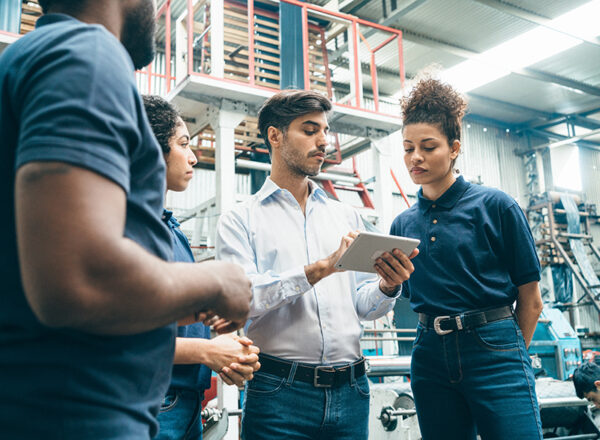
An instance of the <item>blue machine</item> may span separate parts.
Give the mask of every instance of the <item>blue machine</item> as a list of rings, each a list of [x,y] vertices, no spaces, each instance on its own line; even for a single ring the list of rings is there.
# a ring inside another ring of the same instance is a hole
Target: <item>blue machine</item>
[[[582,353],[581,344],[576,333],[560,310],[545,307],[540,317],[528,351],[532,357],[534,370],[545,370],[547,375],[559,380],[567,380],[582,361]]]

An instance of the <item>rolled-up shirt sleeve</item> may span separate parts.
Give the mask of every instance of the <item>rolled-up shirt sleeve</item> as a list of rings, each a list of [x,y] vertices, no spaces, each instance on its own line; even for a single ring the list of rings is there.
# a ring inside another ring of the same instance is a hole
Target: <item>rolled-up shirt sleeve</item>
[[[355,278],[356,288],[355,306],[357,314],[360,320],[372,320],[380,318],[392,310],[396,299],[401,295],[402,289],[399,285],[394,295],[390,297],[381,291],[379,286],[380,277],[373,273],[353,272]],[[363,232],[365,229],[362,219],[357,211],[353,210],[355,218],[356,229]]]
[[[253,297],[250,308],[250,319],[255,318],[292,301],[314,287],[308,282],[303,265],[278,273],[271,271],[260,273],[257,268],[255,252],[250,243],[248,231],[244,225],[248,223],[241,218],[239,213],[233,211],[220,217],[217,228],[216,247],[216,259],[235,263],[241,265],[252,282]]]
[[[391,311],[397,298],[401,295],[401,287],[398,287],[394,295],[390,297],[381,291],[379,287],[379,277],[366,273],[356,272],[355,276],[357,284],[357,293],[355,303],[357,314],[360,320],[373,320],[381,317]]]

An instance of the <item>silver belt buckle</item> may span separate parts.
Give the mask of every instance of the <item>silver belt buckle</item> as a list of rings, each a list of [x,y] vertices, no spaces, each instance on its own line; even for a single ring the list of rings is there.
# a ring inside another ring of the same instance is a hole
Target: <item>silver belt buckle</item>
[[[451,319],[451,317],[449,316],[436,316],[434,320],[434,324],[433,326],[436,333],[436,334],[441,335],[445,335],[450,333],[454,331],[452,329],[448,330],[442,330],[440,325],[441,321],[447,319]]]
[[[328,372],[335,373],[335,369],[333,367],[325,366],[316,366],[314,370],[314,374],[313,383],[314,387],[321,388],[329,388],[333,385],[329,384],[319,384],[318,382],[319,377],[320,379],[319,372],[320,371],[324,371]]]

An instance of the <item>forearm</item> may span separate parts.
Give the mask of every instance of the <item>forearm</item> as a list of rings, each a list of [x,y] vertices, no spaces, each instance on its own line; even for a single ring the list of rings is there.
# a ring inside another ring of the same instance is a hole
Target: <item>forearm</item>
[[[518,287],[519,293],[517,300],[515,312],[517,316],[518,323],[521,330],[527,347],[528,347],[534,334],[538,319],[543,307],[541,296],[539,289],[538,282],[533,282]]]
[[[37,286],[37,290],[46,290],[43,295],[49,300],[43,306],[43,315],[51,317],[47,325],[73,328],[94,333],[107,334],[131,334],[147,331],[175,321],[196,311],[211,309],[220,290],[219,281],[210,269],[210,264],[168,263],[150,254],[133,241],[124,238],[112,246],[105,246],[101,255],[79,255],[79,264],[72,262],[69,276],[65,273],[60,279],[68,278],[68,282]],[[50,286],[60,292],[48,291]]]
[[[20,274],[26,298],[33,312],[41,323],[51,327],[68,328],[100,334],[134,334],[154,329],[197,311],[211,310],[239,325],[246,319],[250,294],[250,285],[241,268],[228,263],[212,262],[200,264],[165,262],[134,241],[124,237],[127,218],[127,201],[125,191],[112,181],[86,169],[58,162],[36,162],[27,164],[18,169],[15,187],[15,216]],[[149,220],[148,228],[155,226],[159,219]]]
[[[307,279],[310,284],[314,286],[319,281],[335,272],[334,268],[326,259],[322,259],[308,265],[304,266],[304,271]]]
[[[213,343],[210,339],[194,338],[187,338],[177,337],[176,342],[174,359],[173,364],[206,364],[208,359],[209,359],[213,350]]]

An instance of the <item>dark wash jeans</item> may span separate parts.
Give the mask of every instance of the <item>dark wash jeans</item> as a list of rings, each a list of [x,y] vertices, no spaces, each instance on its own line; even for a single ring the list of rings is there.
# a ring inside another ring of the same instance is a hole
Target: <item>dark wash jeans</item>
[[[412,353],[411,380],[420,428],[424,440],[475,440],[477,432],[483,440],[542,440],[542,433],[533,372],[521,331],[512,317],[466,331],[454,332],[443,336],[437,335],[433,329],[426,329],[419,323]]]
[[[308,383],[294,380],[295,363],[286,379],[266,373],[256,372],[253,379],[246,384],[242,424],[242,440],[368,440],[368,421],[370,393],[368,379],[365,375],[340,386],[329,388],[318,388]]]
[[[159,428],[158,436],[153,440],[202,440],[201,404],[204,396],[200,392],[181,389],[172,389],[170,388],[165,397],[158,416]]]

